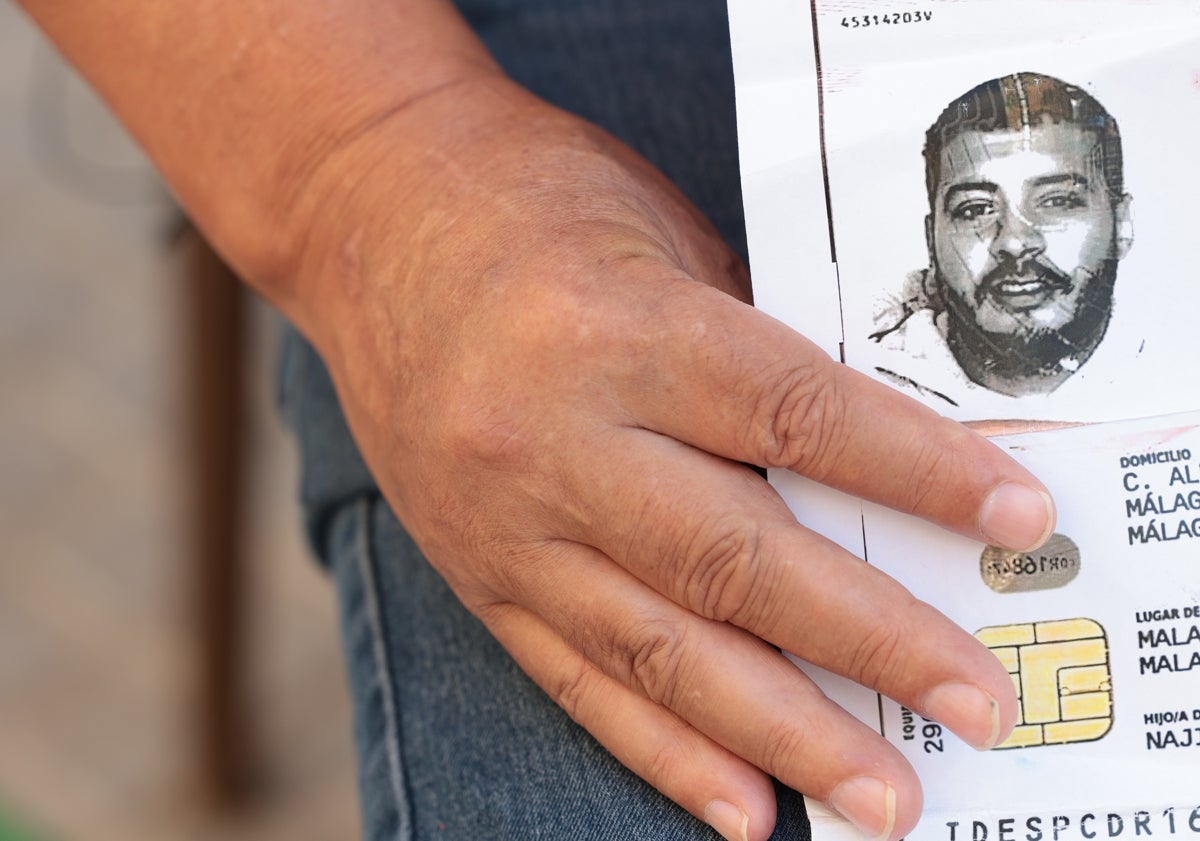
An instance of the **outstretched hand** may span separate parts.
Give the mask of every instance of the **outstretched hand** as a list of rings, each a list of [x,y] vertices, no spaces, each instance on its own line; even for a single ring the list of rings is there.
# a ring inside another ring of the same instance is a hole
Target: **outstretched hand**
[[[1010,679],[997,660],[968,634],[892,580],[799,524],[770,486],[742,463],[783,468],[992,543],[1028,550],[1052,530],[1054,510],[1042,485],[983,438],[836,363],[794,331],[751,308],[745,269],[693,207],[652,167],[598,129],[540,103],[499,76],[482,75],[412,103],[359,142],[347,160],[358,175],[354,200],[336,209],[338,235],[307,277],[329,309],[309,318],[309,329],[328,359],[356,437],[389,502],[439,571],[524,668],[565,710],[637,774],[730,838],[765,839],[775,822],[770,776],[827,803],[873,837],[899,839],[918,820],[923,796],[913,770],[896,750],[829,700],[777,648],[860,682],[941,723],[978,748],[992,747],[1012,729],[1017,708]],[[422,159],[394,160],[386,151],[392,130],[429,135]]]

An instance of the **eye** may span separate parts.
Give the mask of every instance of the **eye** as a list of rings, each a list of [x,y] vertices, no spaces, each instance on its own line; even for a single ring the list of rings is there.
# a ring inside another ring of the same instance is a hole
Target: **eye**
[[[1072,189],[1071,191],[1058,191],[1041,196],[1038,200],[1037,205],[1039,209],[1051,211],[1065,211],[1088,208],[1089,204],[1087,196]]]
[[[993,200],[980,198],[972,198],[954,205],[950,210],[950,216],[954,221],[975,222],[995,214],[996,210],[996,204]]]

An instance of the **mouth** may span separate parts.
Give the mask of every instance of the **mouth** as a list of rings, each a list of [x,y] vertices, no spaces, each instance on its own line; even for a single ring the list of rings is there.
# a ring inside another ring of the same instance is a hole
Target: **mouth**
[[[1004,308],[1016,311],[1025,311],[1039,308],[1071,288],[1069,280],[1038,272],[1040,273],[1017,276],[1008,275],[996,278],[985,285],[985,294]]]

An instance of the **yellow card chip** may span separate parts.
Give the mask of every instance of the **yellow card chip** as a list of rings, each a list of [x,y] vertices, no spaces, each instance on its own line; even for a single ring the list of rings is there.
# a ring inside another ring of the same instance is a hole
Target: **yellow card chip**
[[[994,651],[1013,679],[1019,698],[1019,724],[1010,737],[996,749],[1007,749],[1098,740],[1110,731],[1112,724],[1112,691],[1107,642],[1103,628],[1092,619],[1074,619],[996,626],[980,629],[975,636]]]

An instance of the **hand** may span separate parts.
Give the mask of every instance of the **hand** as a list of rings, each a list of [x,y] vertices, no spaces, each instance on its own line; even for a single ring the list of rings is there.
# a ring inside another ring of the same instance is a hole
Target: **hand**
[[[745,273],[704,220],[654,169],[608,136],[531,98],[507,81],[447,0],[320,3],[216,0],[199,13],[185,4],[153,4],[152,13],[121,0],[20,0],[138,137],[190,214],[241,275],[287,314],[318,344],[335,378],[356,437],[392,507],[469,608],[476,612],[535,680],[629,767],[730,838],[764,839],[775,821],[769,774],[828,803],[873,835],[896,839],[916,822],[922,796],[912,770],[895,750],[829,702],[773,645],[879,690],[983,747],[1011,729],[1016,703],[1007,673],[976,641],[886,577],[800,526],[767,484],[738,462],[783,467],[998,544],[1029,549],[1050,533],[1054,513],[1041,485],[982,438],[832,362],[802,337],[751,308]]]
[[[546,691],[627,766],[729,838],[764,839],[775,824],[771,776],[834,807],[870,835],[895,840],[912,828],[921,810],[920,783],[900,753],[829,700],[775,649],[779,648],[880,691],[985,749],[1005,737],[1016,719],[1012,681],[997,660],[968,634],[885,576],[799,524],[768,484],[739,462],[783,468],[1003,546],[1032,549],[1053,530],[1053,507],[1042,485],[980,436],[832,361],[805,339],[750,306],[746,272],[695,209],[652,167],[599,130],[538,102],[499,76],[485,75],[444,88],[388,116],[337,159],[338,177],[355,186],[324,214],[329,231],[312,240],[299,276],[310,303],[301,320],[328,359],[354,433],[391,506],[456,592]],[[428,136],[420,157],[388,155],[391,133]]]

